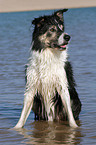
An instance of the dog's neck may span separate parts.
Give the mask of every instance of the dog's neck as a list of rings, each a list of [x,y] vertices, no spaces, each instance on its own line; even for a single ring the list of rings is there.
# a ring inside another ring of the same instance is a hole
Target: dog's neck
[[[63,63],[67,61],[68,54],[67,53],[67,49],[63,51],[61,51],[51,48],[46,48],[46,49],[41,51],[41,52],[33,50],[31,52],[30,58],[32,59],[36,59],[36,60],[45,62],[49,62],[52,63],[50,62],[54,60],[55,62],[58,61],[59,61]]]

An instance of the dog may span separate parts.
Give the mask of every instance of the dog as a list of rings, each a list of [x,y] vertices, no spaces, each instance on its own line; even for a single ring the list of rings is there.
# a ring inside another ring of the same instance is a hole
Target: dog
[[[64,13],[69,9],[60,9],[62,10],[58,10],[51,15],[43,16],[36,18],[31,22],[35,26],[33,34],[32,49],[30,55],[29,62],[26,69],[26,88],[24,100],[24,105],[22,111],[21,116],[15,128],[22,128],[24,125],[32,109],[35,114],[35,119],[40,120],[56,121],[63,120],[68,120],[70,128],[71,127],[78,127],[77,123],[76,125],[76,121],[79,117],[79,114],[81,110],[81,102],[76,91],[75,87],[76,85],[73,76],[73,72],[71,64],[68,60],[67,47],[68,42],[69,44],[70,36],[66,33],[64,31],[64,24],[63,13]]]

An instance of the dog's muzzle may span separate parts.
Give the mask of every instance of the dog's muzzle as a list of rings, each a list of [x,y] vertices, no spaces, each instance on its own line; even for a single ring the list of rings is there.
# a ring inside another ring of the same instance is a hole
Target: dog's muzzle
[[[62,33],[59,38],[58,41],[59,49],[61,50],[65,50],[67,45],[68,44],[71,37],[66,33]]]

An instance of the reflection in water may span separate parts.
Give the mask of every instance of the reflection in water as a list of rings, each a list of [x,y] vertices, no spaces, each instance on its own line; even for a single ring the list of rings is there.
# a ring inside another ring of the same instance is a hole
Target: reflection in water
[[[23,135],[25,140],[24,142],[27,144],[36,144],[36,145],[41,143],[44,144],[48,145],[51,144],[69,144],[67,145],[72,144],[80,144],[82,135],[81,134],[80,128],[76,129],[73,129],[66,125],[63,125],[66,123],[64,122],[59,123],[55,122],[56,123],[52,122],[38,121],[36,121],[34,122],[27,127],[27,128],[31,128],[29,130],[27,129],[20,129],[16,130],[21,134],[19,135]]]

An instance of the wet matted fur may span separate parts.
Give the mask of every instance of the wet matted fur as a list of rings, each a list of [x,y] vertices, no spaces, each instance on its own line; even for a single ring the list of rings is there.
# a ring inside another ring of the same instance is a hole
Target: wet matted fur
[[[67,58],[67,45],[70,39],[70,36],[66,33],[64,31],[64,24],[63,13],[67,11],[67,9],[63,9],[55,12],[52,15],[35,18],[32,22],[33,25],[35,25],[32,42],[32,49],[30,55],[29,62],[27,66],[26,73],[26,88],[24,100],[24,104],[20,119],[15,127],[15,128],[19,128],[23,127],[26,121],[31,110],[32,109],[35,114],[35,119],[42,120],[54,121],[55,120],[68,120],[71,127],[77,127],[75,120],[78,119],[79,114],[81,110],[81,103],[75,88],[75,80],[74,82],[72,67],[70,63]]]

